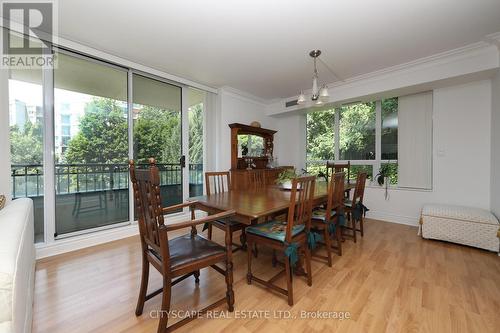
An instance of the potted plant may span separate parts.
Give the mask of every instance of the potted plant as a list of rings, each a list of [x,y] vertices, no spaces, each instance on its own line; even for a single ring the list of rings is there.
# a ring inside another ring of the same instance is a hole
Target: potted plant
[[[280,173],[277,178],[276,181],[277,184],[282,186],[282,188],[287,189],[291,189],[292,185],[292,179],[299,177],[296,173],[295,169],[286,169]]]
[[[382,164],[380,168],[378,173],[375,177],[375,179],[380,186],[383,186],[385,181],[386,183],[389,176],[390,170],[390,164]]]

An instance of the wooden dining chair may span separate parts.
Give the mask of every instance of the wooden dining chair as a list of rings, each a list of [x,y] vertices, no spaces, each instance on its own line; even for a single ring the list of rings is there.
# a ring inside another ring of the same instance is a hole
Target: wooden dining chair
[[[317,208],[312,211],[312,228],[319,231],[322,235],[327,253],[327,257],[319,255],[315,250],[312,254],[315,257],[326,259],[329,267],[332,267],[332,250],[337,250],[337,255],[342,256],[342,248],[341,227],[345,224],[344,207],[344,193],[345,173],[333,173],[328,186],[328,195],[326,209],[322,208]],[[335,248],[332,243],[332,239],[336,240],[337,244]]]
[[[287,222],[273,221],[247,227],[247,254],[248,262],[247,283],[251,284],[253,280],[271,289],[287,296],[289,305],[293,305],[293,298],[292,267],[298,263],[302,263],[298,256],[305,257],[307,273],[307,285],[312,286],[311,258],[311,254],[308,244],[308,239],[310,235],[310,229],[312,206],[315,188],[315,176],[295,178],[292,183],[288,216]],[[285,259],[284,262],[285,269],[280,272],[268,280],[264,280],[257,277],[252,274],[252,245],[257,244],[267,246],[283,254]],[[286,290],[272,283],[283,275],[286,277],[287,286]]]
[[[348,225],[341,229],[353,231],[347,234],[344,231],[343,235],[353,239],[355,243],[357,240],[356,232],[359,231],[362,238],[364,235],[364,217],[367,210],[363,203],[365,187],[367,176],[367,172],[359,172],[357,175],[356,183],[352,200],[347,198],[344,203],[346,212],[348,219]],[[359,221],[359,229],[357,229],[357,224]]]
[[[202,224],[231,218],[236,212],[228,211],[199,219],[195,219],[195,213],[196,202],[183,203],[165,208],[161,206],[159,170],[154,159],[150,159],[150,166],[145,169],[136,169],[134,161],[129,161],[130,177],[133,187],[135,207],[138,213],[138,220],[141,244],[142,264],[142,274],[139,295],[135,313],[138,317],[142,314],[145,302],[155,296],[162,293],[162,300],[159,325],[157,331],[159,333],[170,332],[192,320],[196,316],[189,316],[168,327],[168,313],[171,307],[171,287],[190,276],[194,276],[196,285],[199,283],[200,269],[211,266],[218,272],[224,275],[227,289],[225,297],[202,309],[199,313],[204,313],[226,302],[230,312],[234,311],[233,273],[231,235],[227,227],[226,232],[226,243],[224,247],[197,234],[196,226]],[[184,208],[189,207],[191,211],[191,220],[177,223],[165,224],[164,215]],[[159,271],[163,278],[163,284],[162,288],[147,295],[150,264]],[[190,234],[168,239],[169,233],[183,228],[191,228]],[[224,268],[217,266],[218,262],[224,264]]]
[[[350,180],[350,172],[351,164],[349,160],[347,163],[336,163],[331,161],[327,161],[326,166],[326,171],[327,179],[328,179],[335,173],[341,172],[345,172],[347,177],[347,181],[349,184]]]
[[[231,180],[229,172],[205,172],[205,177],[206,193],[208,197],[212,194],[227,192],[231,190]],[[240,239],[241,245],[234,243],[235,247],[232,252],[244,249],[246,245],[246,241],[245,230],[246,225],[233,220],[225,220],[217,221],[208,225],[208,229],[207,234],[209,240],[213,239],[212,238],[213,226],[221,230],[225,231],[227,226],[232,234],[241,230],[241,234]]]

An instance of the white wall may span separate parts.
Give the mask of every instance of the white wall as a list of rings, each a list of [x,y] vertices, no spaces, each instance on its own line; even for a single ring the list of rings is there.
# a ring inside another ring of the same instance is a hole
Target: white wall
[[[491,140],[492,144],[491,149],[491,154],[492,158],[491,165],[491,209],[498,218],[500,218],[500,72],[499,70],[492,80],[492,111],[491,134]]]
[[[235,123],[241,123],[249,125],[253,121],[260,121],[262,128],[277,129],[277,122],[275,118],[266,116],[265,111],[266,106],[264,102],[238,91],[228,88],[221,88],[218,93],[218,100],[216,110],[216,131],[218,146],[215,153],[217,157],[215,165],[216,170],[229,170],[231,166],[231,158],[230,129],[228,124]],[[279,131],[275,138],[279,141]],[[276,151],[280,148],[276,146]]]
[[[9,200],[11,196],[10,169],[10,154],[9,131],[9,115],[8,92],[8,71],[3,68],[0,72],[0,194],[6,195]]]
[[[280,165],[290,165],[295,166],[298,170],[305,168],[306,154],[306,115],[302,114],[295,114],[276,118],[278,123],[277,130],[278,130],[277,137],[277,152],[276,156]]]

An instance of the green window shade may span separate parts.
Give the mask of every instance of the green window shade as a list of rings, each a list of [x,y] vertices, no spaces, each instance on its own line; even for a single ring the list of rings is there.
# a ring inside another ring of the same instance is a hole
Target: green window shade
[[[78,58],[78,57],[69,56],[61,53],[57,53],[57,67],[54,71],[54,76],[55,88],[81,93],[94,96],[109,98],[120,101],[127,101],[127,85],[122,83],[127,81],[127,71],[95,62]]]
[[[143,105],[156,107],[167,110],[177,111],[181,111],[181,88],[176,86],[135,74],[133,76],[133,103]]]

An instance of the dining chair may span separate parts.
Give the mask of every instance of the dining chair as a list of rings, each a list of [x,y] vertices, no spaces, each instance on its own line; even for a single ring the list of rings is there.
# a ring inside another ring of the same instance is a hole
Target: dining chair
[[[349,160],[347,163],[336,163],[331,161],[327,161],[326,166],[326,171],[327,179],[329,179],[333,173],[342,172],[346,172],[347,179],[347,183],[350,183],[350,172],[351,164]]]
[[[342,248],[341,227],[345,224],[344,207],[344,191],[345,173],[333,173],[328,186],[328,195],[326,209],[322,208],[317,208],[313,210],[311,223],[312,229],[317,230],[322,234],[327,254],[326,257],[318,254],[317,251],[313,251],[312,256],[327,260],[328,266],[332,267],[332,249],[337,250],[337,255],[342,256]],[[337,245],[335,248],[332,243],[332,238],[336,240]]]
[[[353,239],[355,243],[357,240],[356,232],[359,231],[362,238],[364,235],[364,217],[366,213],[367,209],[363,202],[364,196],[365,187],[367,176],[367,172],[359,172],[356,179],[356,183],[352,200],[347,198],[344,202],[345,209],[348,219],[348,225],[343,227],[342,229],[351,230],[353,234],[348,234],[342,233],[346,236]],[[359,221],[359,230],[356,225]]]
[[[145,302],[157,295],[162,294],[161,310],[157,333],[170,332],[192,320],[196,317],[190,315],[168,327],[168,313],[171,307],[171,290],[173,286],[193,275],[197,286],[199,283],[200,270],[210,266],[225,276],[226,288],[226,296],[199,311],[202,314],[227,302],[229,312],[234,311],[233,272],[231,236],[227,227],[225,247],[209,240],[197,234],[196,226],[202,224],[231,218],[236,212],[228,211],[195,220],[195,212],[196,202],[183,203],[168,207],[161,207],[160,182],[159,170],[154,159],[150,159],[150,166],[145,169],[136,169],[134,161],[129,162],[130,177],[133,187],[135,207],[138,214],[138,220],[141,244],[142,272],[139,296],[135,313],[139,317],[143,312]],[[191,220],[177,223],[165,224],[165,214],[185,208],[189,207],[191,211]],[[150,264],[162,274],[163,282],[162,288],[147,295]],[[191,233],[169,239],[169,233],[185,228],[191,228]],[[217,266],[218,263],[223,263],[224,268]]]
[[[205,172],[206,195],[209,196],[212,194],[227,192],[231,190],[231,183],[230,172]],[[237,251],[245,248],[246,242],[245,229],[246,225],[233,220],[227,220],[216,221],[207,225],[207,235],[209,240],[213,239],[212,238],[213,226],[223,231],[225,231],[228,225],[231,234],[241,230],[241,234],[240,239],[241,245],[234,243],[235,249],[234,247],[233,251]]]
[[[311,258],[311,253],[308,244],[312,235],[310,229],[312,206],[315,188],[315,176],[310,176],[293,179],[290,195],[290,201],[287,222],[271,221],[256,225],[247,227],[247,254],[248,262],[247,283],[250,284],[254,281],[267,287],[288,297],[288,304],[293,306],[293,285],[292,281],[293,267],[299,262],[297,272],[302,270],[302,259],[299,257],[305,257],[307,282],[308,286],[312,286]],[[255,243],[266,246],[278,251],[284,255],[284,269],[268,280],[261,279],[253,275],[252,270],[252,247]],[[284,289],[274,284],[275,281],[285,274],[287,287]]]

